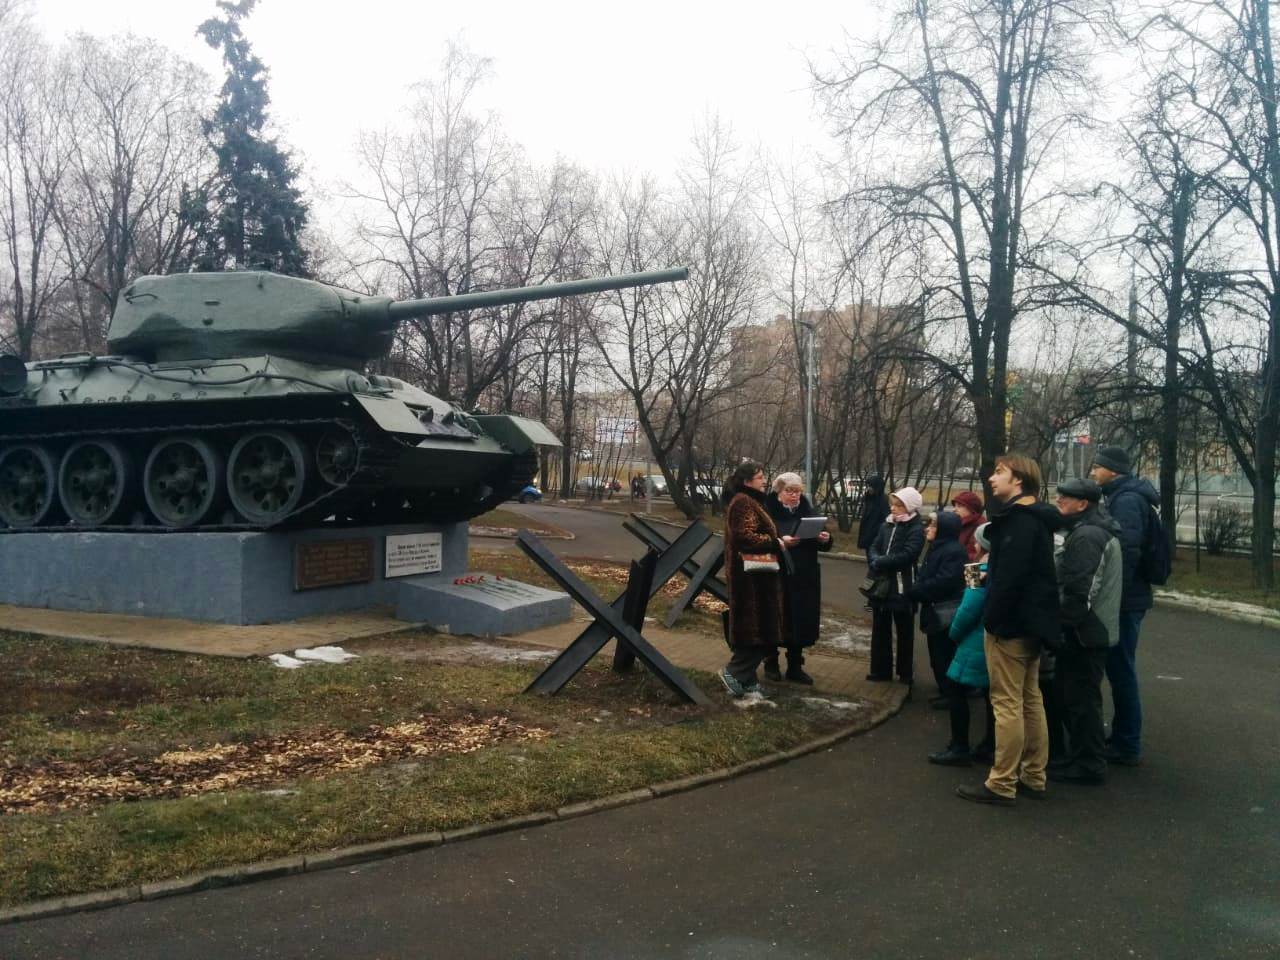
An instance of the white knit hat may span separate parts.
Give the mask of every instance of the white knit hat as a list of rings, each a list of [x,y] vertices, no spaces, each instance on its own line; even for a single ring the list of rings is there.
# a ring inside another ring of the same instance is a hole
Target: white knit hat
[[[923,498],[916,488],[907,486],[894,491],[893,496],[900,500],[906,508],[909,515],[917,515],[923,504]]]

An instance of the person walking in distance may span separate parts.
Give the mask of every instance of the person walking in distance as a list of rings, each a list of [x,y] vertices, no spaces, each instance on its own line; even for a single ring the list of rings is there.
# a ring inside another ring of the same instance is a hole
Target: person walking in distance
[[[720,678],[733,697],[759,691],[756,671],[760,663],[784,643],[783,602],[779,560],[787,548],[765,506],[765,477],[762,465],[753,461],[745,461],[735,469],[725,489],[724,497],[727,502],[724,538],[724,566],[728,596],[728,616],[727,635],[732,654],[730,661],[720,673]]]
[[[957,795],[966,800],[995,805],[1013,805],[1018,793],[1039,799],[1044,797],[1048,751],[1047,728],[1038,679],[1042,643],[1054,641],[1060,632],[1053,534],[1062,522],[1057,510],[1038,500],[1042,477],[1036,461],[1014,452],[997,458],[989,482],[994,500],[987,536],[991,544],[983,619],[985,630],[984,642],[996,734],[994,763],[984,784],[957,787]]]
[[[1096,453],[1089,477],[1101,486],[1107,510],[1120,526],[1119,536],[1123,560],[1123,585],[1120,606],[1118,643],[1108,651],[1106,673],[1111,689],[1114,710],[1107,761],[1126,766],[1137,766],[1141,761],[1142,714],[1136,666],[1136,651],[1143,617],[1153,604],[1151,585],[1141,575],[1142,550],[1159,496],[1154,487],[1143,478],[1132,476],[1129,455],[1122,447],[1106,446]]]
[[[889,514],[890,506],[888,497],[884,493],[885,479],[876,473],[865,478],[865,486],[857,545],[865,553],[873,544]]]
[[[1118,524],[1100,509],[1101,487],[1090,479],[1071,479],[1057,487],[1056,505],[1064,518],[1066,531],[1055,557],[1060,593],[1063,643],[1057,654],[1057,687],[1064,714],[1069,751],[1060,763],[1051,762],[1048,777],[1051,781],[1084,784],[1102,784],[1105,774],[1101,683],[1109,648],[1118,638],[1123,573]]]

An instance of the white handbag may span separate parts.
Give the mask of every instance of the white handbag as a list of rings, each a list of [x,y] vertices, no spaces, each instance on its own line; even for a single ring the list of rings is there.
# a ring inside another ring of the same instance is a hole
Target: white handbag
[[[778,573],[781,569],[777,558],[771,554],[742,554],[743,571],[747,573],[762,573],[767,572]]]

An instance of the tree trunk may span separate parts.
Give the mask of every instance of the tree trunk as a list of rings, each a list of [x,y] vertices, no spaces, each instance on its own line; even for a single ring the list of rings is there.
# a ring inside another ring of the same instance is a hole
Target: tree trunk
[[[1274,557],[1275,529],[1275,498],[1277,443],[1280,438],[1280,290],[1270,297],[1270,326],[1268,351],[1263,365],[1261,388],[1261,407],[1255,433],[1256,479],[1254,486],[1253,534],[1253,580],[1255,585],[1267,591],[1275,589]]]
[[[1170,556],[1175,556],[1177,509],[1177,470],[1179,443],[1179,362],[1180,334],[1183,317],[1187,234],[1192,208],[1192,195],[1195,185],[1193,174],[1184,171],[1178,175],[1171,219],[1171,250],[1172,260],[1166,298],[1166,318],[1163,384],[1161,388],[1161,428],[1159,442],[1160,509],[1169,542]]]

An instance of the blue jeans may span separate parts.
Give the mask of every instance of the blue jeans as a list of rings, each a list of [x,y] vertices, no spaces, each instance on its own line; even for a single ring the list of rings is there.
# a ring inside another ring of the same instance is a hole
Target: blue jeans
[[[1111,747],[1117,753],[1136,757],[1141,754],[1141,738],[1142,716],[1136,669],[1136,651],[1141,624],[1146,610],[1120,612],[1119,642],[1109,649],[1106,662],[1106,674],[1111,687],[1114,710],[1111,731]]]

